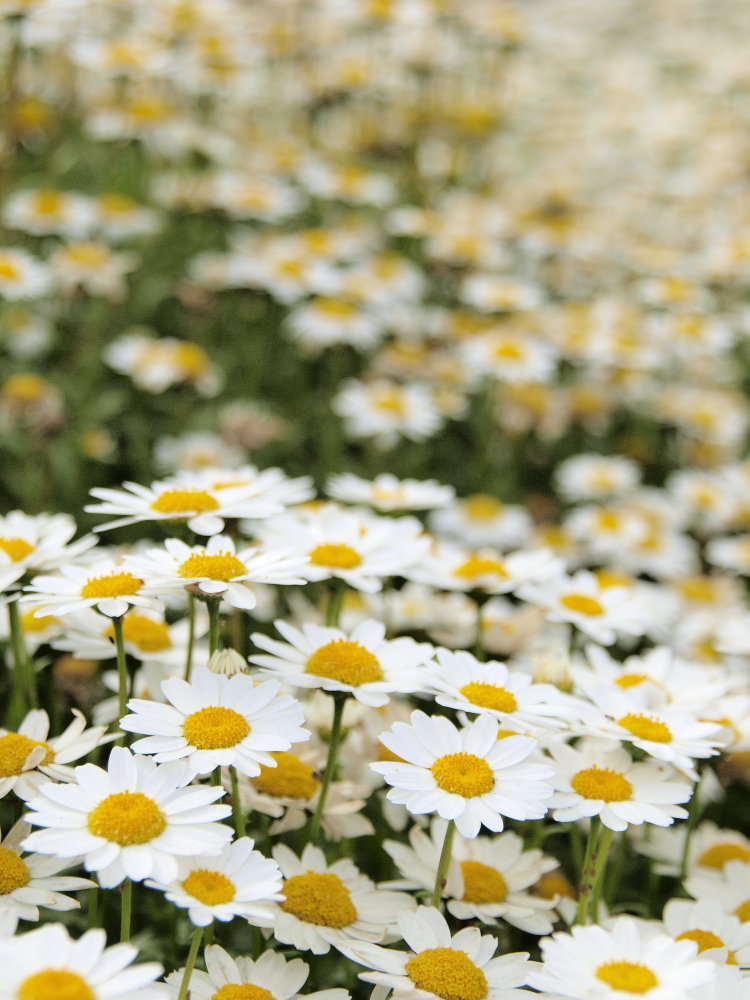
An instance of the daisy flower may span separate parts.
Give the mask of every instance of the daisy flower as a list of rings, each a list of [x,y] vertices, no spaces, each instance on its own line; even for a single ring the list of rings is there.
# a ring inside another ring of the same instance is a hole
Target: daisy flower
[[[429,526],[438,534],[454,538],[461,544],[475,548],[494,547],[503,549],[518,547],[528,541],[532,527],[532,520],[525,508],[518,505],[506,505],[493,495],[477,493],[460,499],[456,503],[430,515]]]
[[[692,872],[685,881],[685,887],[688,893],[697,900],[715,900],[720,904],[722,912],[732,914],[742,922],[750,926],[750,851],[747,860],[727,860],[720,869],[705,867],[694,867]],[[718,848],[714,854],[718,855]]]
[[[743,922],[735,915],[727,914],[717,899],[704,899],[696,901],[682,899],[672,899],[665,906],[662,917],[665,930],[676,940],[691,940],[697,944],[699,953],[721,964],[727,962],[732,965],[739,965],[746,968],[750,962],[750,923]]]
[[[380,378],[369,382],[352,379],[345,380],[331,402],[332,411],[343,420],[345,433],[352,438],[373,438],[376,446],[382,449],[392,449],[402,437],[415,441],[423,441],[437,434],[444,424],[444,418],[439,411],[429,387],[416,381],[404,385],[392,380]]]
[[[340,297],[316,296],[307,302],[291,310],[286,321],[286,328],[290,337],[308,353],[315,353],[334,344],[349,344],[359,351],[365,351],[373,347],[383,336],[385,323],[378,315]]]
[[[371,880],[361,873],[347,857],[329,866],[321,850],[308,843],[299,859],[286,845],[277,845],[272,852],[285,878],[282,890],[283,902],[271,904],[274,910],[272,925],[274,937],[280,942],[303,951],[309,950],[316,954],[327,954],[332,945],[340,950],[342,945],[353,940],[380,942],[390,931],[400,910],[414,906],[407,894],[376,889]]]
[[[544,961],[542,971],[530,975],[529,982],[534,988],[577,1000],[620,1000],[625,996],[637,995],[649,1000],[685,1000],[693,989],[709,982],[715,973],[713,963],[696,959],[696,944],[691,941],[674,941],[670,936],[653,931],[653,926],[626,916],[613,919],[606,929],[600,926],[575,926],[570,934],[557,933],[541,942]]]
[[[48,267],[21,248],[0,248],[0,297],[10,300],[23,299],[37,299],[49,293],[52,283]]]
[[[325,489],[332,498],[348,503],[368,505],[382,512],[417,510],[431,510],[448,506],[453,502],[455,495],[454,487],[441,485],[435,480],[400,479],[388,473],[380,474],[371,481],[363,479],[350,473],[344,473],[330,476]]]
[[[398,924],[401,935],[408,946],[408,951],[389,949],[365,942],[351,942],[341,949],[352,960],[373,970],[358,974],[359,978],[393,991],[394,1000],[429,1000],[433,998],[456,1000],[528,1000],[532,994],[518,988],[527,984],[533,966],[528,960],[528,953],[513,953],[494,958],[498,941],[491,935],[483,936],[477,928],[465,928],[453,936],[445,919],[438,910],[430,907],[420,907],[415,912],[399,914]]]
[[[71,541],[78,528],[72,518],[65,514],[43,514],[32,516],[17,510],[0,517],[0,592],[6,591],[20,579],[30,573],[53,570],[77,558],[97,543],[95,537],[90,535]]]
[[[219,945],[211,945],[204,950],[206,972],[194,969],[190,981],[190,1000],[221,1000],[222,996],[230,1000],[234,990],[234,996],[243,997],[242,987],[248,987],[244,995],[262,997],[266,1000],[302,1000],[299,990],[308,978],[309,966],[299,958],[288,960],[281,954],[270,950],[265,952],[255,961],[248,957],[233,958]],[[315,1000],[349,1000],[349,993],[343,988],[332,988],[304,995]],[[184,970],[179,970],[166,977],[166,983],[175,989],[179,989]]]
[[[67,895],[63,891],[87,889],[96,885],[92,880],[78,877],[60,876],[58,872],[72,865],[72,861],[31,855],[21,856],[21,842],[30,831],[29,825],[20,820],[13,826],[0,845],[0,927],[3,933],[13,934],[19,919],[30,921],[39,921],[39,907],[59,911],[73,910],[80,907],[80,901]]]
[[[556,776],[551,780],[557,791],[549,803],[554,820],[564,823],[598,815],[603,824],[611,830],[622,832],[630,825],[648,823],[667,827],[677,819],[685,819],[689,813],[677,803],[688,802],[694,788],[689,782],[670,780],[672,773],[670,767],[654,762],[636,762],[620,744],[608,741],[590,740],[578,743],[575,748],[562,744],[549,746],[549,751],[556,765]]]
[[[167,1000],[167,988],[154,982],[162,974],[162,965],[152,962],[132,965],[138,949],[127,943],[107,948],[105,930],[89,930],[79,940],[71,939],[66,928],[60,924],[49,924],[19,936],[0,939],[0,965],[4,971],[0,990],[0,1000],[48,1000],[52,997],[64,997],[79,1000]]]
[[[362,621],[348,634],[340,629],[304,623],[301,631],[280,619],[274,623],[287,642],[283,643],[259,633],[252,634],[253,643],[273,655],[250,656],[250,661],[282,677],[288,683],[303,687],[322,687],[325,691],[345,691],[364,704],[373,707],[381,707],[387,703],[391,693],[411,693],[423,689],[427,679],[423,667],[432,657],[433,647],[426,643],[418,643],[408,637],[386,640],[384,624],[371,620]]]
[[[245,836],[226,846],[218,857],[208,858],[203,855],[178,861],[178,873],[176,878],[168,882],[146,880],[146,886],[163,892],[170,902],[183,909],[187,909],[190,920],[195,926],[206,927],[215,919],[224,922],[231,921],[236,915],[254,924],[258,918],[267,921],[271,914],[269,907],[262,904],[269,900],[281,900],[281,873],[276,863],[265,858],[253,848],[255,842]]]
[[[258,775],[261,764],[274,767],[270,751],[288,750],[292,744],[308,740],[310,733],[299,726],[304,718],[302,706],[291,696],[279,694],[281,683],[275,680],[266,680],[256,685],[253,678],[245,674],[226,676],[214,673],[205,666],[194,670],[191,684],[178,677],[169,678],[160,685],[168,704],[134,698],[127,704],[133,713],[121,719],[120,727],[127,731],[147,735],[133,744],[133,750],[140,754],[153,754],[157,763],[186,759],[187,769],[191,776],[210,773],[218,767],[234,766],[241,773],[251,776]]]
[[[100,886],[111,889],[127,878],[137,882],[153,876],[163,882],[171,882],[177,878],[177,857],[201,854],[208,856],[219,854],[232,837],[231,828],[217,822],[231,813],[231,806],[211,805],[225,793],[221,787],[186,787],[192,778],[191,770],[181,761],[159,765],[122,747],[115,747],[110,754],[107,771],[90,763],[75,768],[75,782],[67,785],[44,784],[28,805],[33,812],[25,817],[33,825],[46,828],[34,832],[22,843],[26,849],[63,858],[83,857],[85,870],[97,872]]]
[[[56,737],[49,738],[50,720],[45,710],[34,709],[27,714],[16,731],[0,730],[0,799],[12,790],[20,799],[27,800],[37,795],[40,786],[51,779],[58,781],[71,781],[73,774],[72,768],[65,766],[87,755],[96,747],[114,737],[105,735],[106,726],[96,726],[86,730],[86,719],[78,709],[72,709],[74,718],[62,734]]]
[[[441,589],[453,591],[480,591],[487,594],[502,594],[519,590],[522,586],[534,583],[543,584],[551,578],[559,576],[564,564],[547,549],[515,552],[505,555],[494,549],[471,550],[448,542],[439,542],[408,572],[409,578]]]
[[[562,462],[555,471],[555,484],[558,491],[563,498],[571,502],[582,501],[594,501],[631,492],[639,485],[641,475],[640,470],[636,463],[622,456],[608,456],[589,454],[579,454]]]
[[[149,549],[145,556],[131,556],[126,558],[124,565],[146,581],[145,593],[157,594],[180,593],[187,588],[203,598],[219,598],[231,606],[244,610],[255,608],[256,600],[251,583],[300,584],[305,582],[300,574],[305,563],[302,557],[283,550],[262,552],[252,547],[236,550],[232,539],[224,535],[213,535],[204,546],[189,546],[175,538],[167,538],[162,549]]]
[[[38,607],[37,615],[50,613],[62,615],[92,607],[107,617],[121,617],[133,606],[160,609],[162,604],[155,598],[143,593],[144,580],[128,570],[124,563],[111,559],[103,559],[86,566],[63,565],[58,576],[36,575],[26,588],[20,602],[34,602]]]
[[[512,736],[498,740],[499,724],[490,715],[482,715],[474,722],[460,729],[444,717],[430,717],[418,710],[411,714],[411,724],[395,723],[391,731],[382,734],[379,741],[402,762],[375,762],[370,765],[371,769],[381,774],[392,787],[388,793],[388,800],[405,806],[414,815],[436,812],[444,819],[455,820],[457,830],[463,837],[476,837],[482,825],[495,832],[503,830],[503,815],[517,820],[536,819],[544,816],[552,789],[545,781],[553,772],[545,765],[523,763],[536,749],[536,740],[523,736]]]

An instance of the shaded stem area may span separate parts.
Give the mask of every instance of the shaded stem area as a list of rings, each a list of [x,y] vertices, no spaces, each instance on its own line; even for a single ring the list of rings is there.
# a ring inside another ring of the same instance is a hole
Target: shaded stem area
[[[342,730],[342,724],[344,708],[348,696],[347,692],[333,692],[334,710],[329,743],[328,756],[317,805],[310,823],[309,842],[313,843],[317,841],[325,803],[335,771]]]
[[[455,822],[450,820],[446,828],[443,844],[438,864],[434,889],[432,894],[431,905],[439,909],[442,892],[445,885],[452,855],[452,846],[455,833]]]

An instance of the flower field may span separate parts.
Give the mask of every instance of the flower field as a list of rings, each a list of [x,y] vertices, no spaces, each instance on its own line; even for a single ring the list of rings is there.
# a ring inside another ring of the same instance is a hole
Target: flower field
[[[750,7],[732,0],[0,0],[0,858],[0,1000],[531,1000],[750,1000],[750,298]]]

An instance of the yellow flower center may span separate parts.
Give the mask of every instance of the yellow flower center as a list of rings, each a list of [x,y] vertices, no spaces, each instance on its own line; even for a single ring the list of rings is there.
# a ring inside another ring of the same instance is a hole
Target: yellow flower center
[[[628,673],[622,675],[615,680],[615,683],[621,688],[626,690],[639,685],[648,681],[649,679],[648,674]]]
[[[112,193],[100,196],[98,200],[100,208],[105,215],[117,217],[131,213],[137,205],[129,198],[120,194]]]
[[[731,843],[719,843],[708,848],[697,858],[696,863],[701,866],[719,870],[722,870],[729,861],[738,860],[745,862],[750,861],[750,849],[741,844]]]
[[[607,802],[616,802],[630,800],[632,792],[632,785],[622,774],[610,769],[604,769],[594,766],[576,773],[571,780],[571,786],[578,794],[587,799],[600,800]]]
[[[541,876],[533,888],[534,895],[544,899],[552,899],[557,896],[574,899],[576,898],[576,894],[575,890],[565,875],[558,871],[552,871]]]
[[[152,510],[158,513],[179,517],[184,516],[191,516],[216,510],[219,506],[218,501],[206,491],[198,490],[184,490],[175,489],[165,491],[152,502],[150,506]]]
[[[179,575],[184,578],[200,577],[213,580],[228,581],[247,573],[247,566],[233,554],[227,551],[221,551],[214,554],[195,553],[188,557],[178,568]]]
[[[61,192],[51,189],[43,189],[37,191],[33,200],[34,208],[38,215],[55,215],[60,212],[64,205],[64,199]]]
[[[704,576],[691,576],[683,579],[677,582],[677,588],[684,598],[693,601],[707,603],[714,603],[717,599],[719,593],[719,589],[716,583],[712,578]]]
[[[734,915],[738,917],[740,921],[745,922],[750,921],[750,898],[738,906],[734,911]]]
[[[26,762],[30,754],[35,748],[40,746],[45,748],[45,756],[35,767],[43,766],[51,762],[54,756],[54,751],[47,743],[33,740],[25,735],[10,732],[0,738],[0,778],[4,778],[19,775],[24,771]]]
[[[397,388],[389,389],[383,388],[372,393],[372,404],[376,409],[401,416],[405,414],[406,408],[403,394]]]
[[[594,617],[604,614],[604,606],[597,600],[587,595],[573,593],[564,595],[560,599],[560,603],[567,609],[576,613]]]
[[[0,846],[0,895],[6,895],[28,884],[31,876],[28,866],[15,852],[3,846]]]
[[[464,889],[462,900],[468,902],[481,904],[486,903],[498,903],[504,901],[507,895],[507,884],[502,874],[493,867],[476,861],[467,860],[460,863]]]
[[[651,742],[668,743],[672,741],[672,733],[666,724],[655,718],[639,714],[629,713],[617,720],[618,724],[637,738]]]
[[[309,554],[309,559],[312,564],[340,569],[350,569],[359,566],[362,561],[360,554],[353,548],[344,544],[327,543],[316,546]]]
[[[277,1000],[270,991],[252,984],[228,984],[221,987],[217,992],[212,995],[211,1000]]]
[[[352,686],[358,686],[362,684],[379,681],[385,677],[377,657],[358,642],[341,639],[336,639],[319,648],[309,657],[305,669],[306,673],[337,681]]]
[[[0,549],[14,562],[18,562],[33,552],[35,547],[22,538],[4,538],[0,537]]]
[[[494,788],[495,781],[493,772],[486,760],[474,754],[465,752],[458,752],[439,757],[431,767],[431,771],[439,787],[447,792],[469,798],[485,794]]]
[[[89,579],[82,587],[80,596],[87,599],[98,598],[111,598],[135,594],[143,584],[143,580],[128,572],[113,572],[102,576]]]
[[[593,572],[601,589],[606,589],[612,587],[618,587],[625,588],[632,587],[633,583],[633,578],[626,574],[606,568],[601,568]]]
[[[207,355],[199,345],[186,341],[182,341],[174,347],[173,354],[174,361],[183,369],[183,374],[189,378],[198,378],[205,373],[209,366],[209,361]]]
[[[638,994],[644,994],[658,985],[658,979],[650,969],[642,964],[625,961],[612,961],[602,965],[597,969],[596,977],[614,989]]]
[[[478,706],[506,713],[511,713],[517,709],[517,700],[513,693],[500,686],[482,682],[471,682],[461,687],[459,693],[472,703]]]
[[[517,360],[522,360],[525,355],[519,344],[511,341],[501,341],[494,346],[492,353],[497,360],[508,360],[512,361]]]
[[[140,792],[124,791],[107,796],[88,814],[87,825],[91,833],[123,847],[147,843],[160,835],[167,826],[167,819],[154,800]]]
[[[0,279],[7,279],[13,281],[19,277],[20,272],[18,267],[9,256],[0,255]]]
[[[182,881],[181,886],[184,891],[201,902],[209,906],[214,906],[232,901],[235,896],[236,888],[233,882],[224,875],[218,872],[206,869],[197,869],[189,873],[186,879]]]
[[[725,942],[713,932],[709,930],[697,929],[690,929],[678,935],[675,940],[690,940],[695,942],[698,946],[698,953],[711,949],[726,947]]]
[[[465,952],[447,947],[439,947],[425,950],[416,955],[406,963],[405,971],[417,988],[431,993],[445,1000],[483,1000],[488,994],[489,986],[483,971],[475,965]]]
[[[87,268],[96,269],[102,267],[106,262],[109,256],[108,248],[100,244],[87,242],[68,245],[64,252],[68,260],[74,264]]]
[[[358,314],[356,307],[349,303],[338,299],[324,297],[318,299],[315,303],[315,308],[325,316],[332,319],[340,319],[344,320],[352,318]]]
[[[43,377],[28,373],[21,373],[10,377],[4,382],[2,391],[4,396],[10,400],[20,404],[25,403],[30,404],[42,400],[48,393],[50,385]]]
[[[463,510],[468,517],[473,520],[486,521],[491,520],[497,517],[503,509],[503,505],[494,497],[490,495],[481,493],[468,496],[463,502]]]
[[[248,736],[251,727],[244,717],[233,709],[219,706],[209,706],[187,715],[183,724],[183,734],[191,746],[195,746],[199,750],[207,750],[224,749],[235,746]]]
[[[21,615],[21,623],[25,633],[39,633],[44,631],[54,625],[61,624],[61,620],[54,616],[35,616],[34,612],[36,608],[32,608]]]
[[[320,783],[314,772],[313,768],[293,753],[278,752],[271,755],[276,761],[276,767],[260,765],[260,774],[250,780],[257,790],[263,794],[281,798],[311,799],[317,791]]]
[[[49,969],[34,974],[23,981],[17,991],[17,1000],[79,1000],[96,1000],[96,995],[83,978],[76,973],[65,970],[57,970]]]
[[[472,580],[481,576],[493,575],[498,576],[503,579],[507,579],[509,575],[503,563],[500,559],[493,557],[485,557],[474,555],[464,562],[455,570],[453,575],[459,578],[467,580]]]
[[[332,873],[317,873],[309,870],[304,874],[294,876],[285,881],[282,891],[286,897],[281,906],[284,911],[291,914],[300,920],[320,926],[342,928],[354,922],[358,916],[356,909],[351,900],[349,891],[338,876]]]
[[[155,621],[142,615],[131,614],[123,619],[123,635],[124,641],[133,645],[143,652],[158,652],[172,647],[172,643],[169,637],[169,631],[166,623]],[[110,626],[105,634],[109,638],[114,638],[114,627]]]

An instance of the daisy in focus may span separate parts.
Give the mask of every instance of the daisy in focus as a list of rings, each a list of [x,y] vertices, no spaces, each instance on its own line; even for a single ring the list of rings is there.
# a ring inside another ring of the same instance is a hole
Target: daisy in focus
[[[85,566],[67,564],[60,567],[59,575],[53,576],[41,575],[33,578],[20,599],[23,602],[34,602],[37,607],[36,615],[40,616],[48,614],[63,615],[91,608],[110,618],[120,618],[133,606],[161,610],[161,602],[156,598],[143,593],[144,580],[128,570],[123,562],[112,559],[102,559]]]

